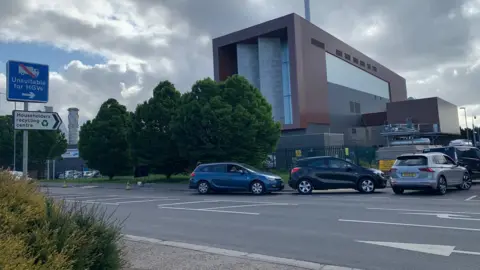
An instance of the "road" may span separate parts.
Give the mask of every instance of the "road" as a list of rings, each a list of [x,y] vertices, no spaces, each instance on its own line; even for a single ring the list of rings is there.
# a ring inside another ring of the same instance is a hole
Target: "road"
[[[467,191],[450,190],[444,197],[420,192],[413,192],[395,196],[388,188],[368,195],[352,191],[327,191],[305,196],[288,193],[267,195],[258,197],[247,194],[222,194],[200,195],[180,189],[139,189],[128,190],[90,187],[86,188],[76,187],[66,188],[54,187],[49,189],[49,194],[55,198],[101,204],[109,209],[115,209],[115,216],[120,219],[126,218],[124,232],[128,234],[165,240],[183,242],[308,261],[363,269],[382,270],[419,269],[426,270],[479,269],[480,253],[480,184]]]

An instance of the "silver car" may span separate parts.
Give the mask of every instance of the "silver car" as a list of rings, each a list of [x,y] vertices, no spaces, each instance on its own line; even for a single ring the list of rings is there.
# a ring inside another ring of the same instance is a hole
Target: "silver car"
[[[467,190],[471,188],[472,184],[472,180],[466,168],[459,166],[449,157],[442,153],[423,153],[419,154],[405,154],[398,157],[393,165],[390,173],[391,179],[391,186],[395,194],[401,194],[406,190],[434,190],[443,196],[447,191],[448,187],[456,187],[462,190]]]

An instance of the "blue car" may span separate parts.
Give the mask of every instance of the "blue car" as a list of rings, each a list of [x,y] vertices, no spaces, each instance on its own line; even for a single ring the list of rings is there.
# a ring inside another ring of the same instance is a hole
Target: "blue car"
[[[248,191],[255,195],[259,195],[270,192],[283,190],[284,184],[280,176],[261,171],[255,168],[245,164],[232,162],[227,162],[223,163],[216,163],[202,164],[197,167],[191,175],[189,186],[190,189],[195,189],[201,194],[206,194],[212,191]]]

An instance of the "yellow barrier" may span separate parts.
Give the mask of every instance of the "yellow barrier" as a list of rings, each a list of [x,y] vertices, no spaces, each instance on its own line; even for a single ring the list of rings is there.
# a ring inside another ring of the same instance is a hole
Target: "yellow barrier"
[[[384,171],[389,171],[393,165],[395,161],[396,160],[380,160],[379,163],[379,170],[383,171],[386,172]]]

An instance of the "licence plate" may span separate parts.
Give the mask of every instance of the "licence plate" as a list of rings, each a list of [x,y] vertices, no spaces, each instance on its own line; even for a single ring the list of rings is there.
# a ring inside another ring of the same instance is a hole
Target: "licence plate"
[[[416,173],[402,173],[402,177],[415,177],[416,175]]]

